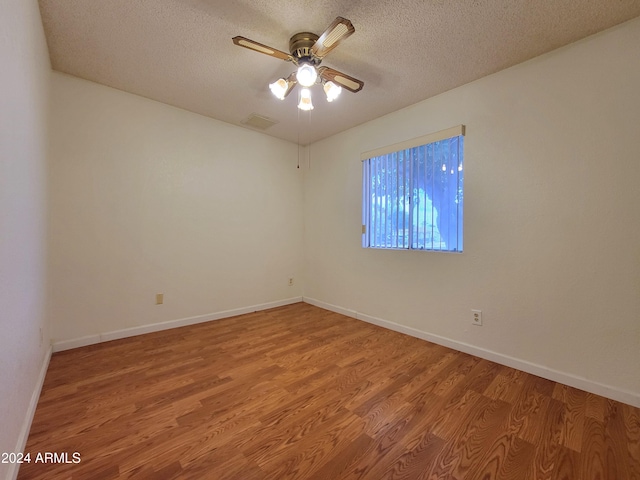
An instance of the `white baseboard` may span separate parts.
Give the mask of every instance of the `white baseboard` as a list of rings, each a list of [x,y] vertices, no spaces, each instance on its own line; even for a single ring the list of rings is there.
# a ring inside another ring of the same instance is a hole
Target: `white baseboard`
[[[292,298],[245,307],[202,315],[167,321],[154,324],[150,324],[86,336],[74,339],[60,341],[53,344],[53,352],[58,352],[75,348],[143,334],[155,332],[179,327],[212,321],[245,314],[291,304],[303,301],[303,297],[294,297]]]
[[[303,297],[304,302],[388,329],[402,333],[485,359],[544,378],[640,408],[640,394],[597,382],[575,375],[553,369],[520,359],[437,335],[432,334],[410,327],[341,307],[308,297]]]
[[[41,392],[52,353],[52,347],[50,347],[45,354],[36,384],[28,405],[27,411],[20,431],[16,447],[13,451],[16,452],[23,452],[27,442],[30,430]],[[20,465],[16,463],[9,464],[9,470],[7,476],[7,480],[15,480],[17,477]]]

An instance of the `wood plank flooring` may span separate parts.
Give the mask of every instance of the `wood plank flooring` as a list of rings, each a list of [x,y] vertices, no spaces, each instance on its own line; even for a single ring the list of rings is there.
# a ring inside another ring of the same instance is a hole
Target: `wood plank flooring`
[[[640,409],[636,408],[302,303],[270,310],[96,345],[58,353],[52,357],[25,451],[31,454],[31,463],[21,465],[18,479],[205,479],[226,480],[293,479],[326,480],[352,479],[579,480],[640,480]],[[47,452],[68,455],[67,463],[35,462],[37,454]],[[80,454],[80,463],[73,463],[73,452]]]

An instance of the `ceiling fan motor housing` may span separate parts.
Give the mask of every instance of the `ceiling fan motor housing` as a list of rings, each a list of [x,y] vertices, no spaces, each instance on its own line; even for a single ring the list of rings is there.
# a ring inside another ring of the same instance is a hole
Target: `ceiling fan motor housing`
[[[322,60],[312,55],[311,49],[319,37],[318,35],[310,32],[301,32],[291,36],[289,43],[290,54],[296,59],[296,63],[301,60],[304,60],[314,65],[318,65]]]

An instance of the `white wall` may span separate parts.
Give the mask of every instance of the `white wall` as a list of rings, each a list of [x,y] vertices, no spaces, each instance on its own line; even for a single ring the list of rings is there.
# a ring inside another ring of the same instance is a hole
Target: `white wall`
[[[29,406],[35,391],[39,386],[39,376],[44,362],[48,359],[49,331],[44,315],[46,296],[44,283],[46,263],[45,235],[46,231],[46,116],[49,74],[50,66],[39,13],[37,1],[9,0],[2,4],[0,19],[0,185],[0,332],[0,452],[14,452],[22,449],[29,420]],[[11,477],[15,472],[12,466],[0,463],[0,478]]]
[[[297,148],[293,144],[63,74],[52,73],[50,198],[50,285],[54,342],[187,318],[300,297],[302,290],[302,174],[297,165]],[[155,293],[164,293],[165,305],[155,305]],[[287,283],[292,275],[295,279],[292,288]]]
[[[640,130],[640,18],[613,29],[311,145],[311,168],[305,172],[305,298],[400,324],[470,350],[540,372],[576,383],[640,405]],[[465,252],[460,254],[370,250],[361,248],[361,152],[460,124],[465,124]],[[482,309],[484,327],[471,326],[470,309]]]

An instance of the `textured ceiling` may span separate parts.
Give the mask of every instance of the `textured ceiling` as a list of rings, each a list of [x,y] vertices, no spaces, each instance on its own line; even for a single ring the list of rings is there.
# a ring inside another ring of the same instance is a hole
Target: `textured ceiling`
[[[640,15],[640,0],[321,0],[311,1],[261,0],[39,0],[53,69],[237,125],[254,112],[279,122],[266,130],[267,134],[304,145],[433,96],[580,39]],[[307,114],[296,109],[297,89],[283,102],[272,97],[267,84],[293,71],[292,64],[233,45],[231,38],[240,35],[287,52],[289,36],[304,30],[320,35],[337,15],[350,19],[357,30],[328,55],[322,63],[366,82],[363,90],[356,94],[345,91],[336,102],[327,103],[319,86],[313,88],[315,110]]]

